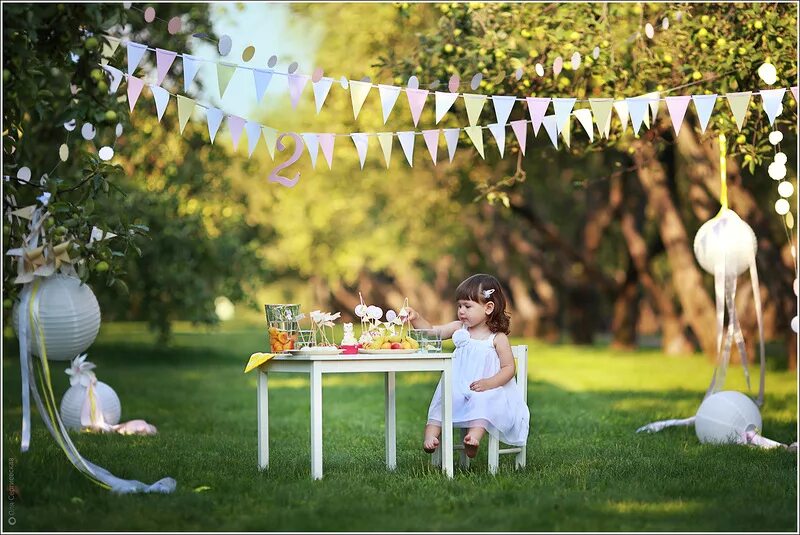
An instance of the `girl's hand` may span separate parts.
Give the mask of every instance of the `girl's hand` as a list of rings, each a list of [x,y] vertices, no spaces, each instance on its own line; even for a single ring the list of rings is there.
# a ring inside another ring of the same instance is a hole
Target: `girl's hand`
[[[484,379],[480,379],[470,384],[470,390],[477,392],[482,392],[491,389],[491,385],[490,385],[488,380]]]
[[[414,321],[420,317],[419,313],[415,310],[412,308],[408,306],[404,307],[408,313],[408,320],[413,323],[413,321]]]

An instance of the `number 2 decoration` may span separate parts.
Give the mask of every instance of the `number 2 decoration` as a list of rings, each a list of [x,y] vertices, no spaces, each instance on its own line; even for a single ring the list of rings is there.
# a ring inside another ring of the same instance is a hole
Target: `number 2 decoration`
[[[294,187],[300,179],[300,171],[295,174],[294,178],[290,179],[284,176],[278,174],[278,172],[288,167],[299,160],[302,154],[304,144],[302,139],[297,133],[282,133],[278,138],[276,144],[277,151],[283,152],[287,147],[280,141],[286,136],[291,137],[295,142],[295,147],[294,152],[290,158],[285,162],[275,167],[270,173],[268,177],[268,182],[276,182],[286,187]]]

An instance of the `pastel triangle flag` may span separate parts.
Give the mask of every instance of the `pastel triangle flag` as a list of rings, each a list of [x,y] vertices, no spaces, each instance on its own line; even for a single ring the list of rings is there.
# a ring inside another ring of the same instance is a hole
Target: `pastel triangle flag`
[[[406,93],[412,116],[413,123],[416,128],[422,111],[426,102],[427,96],[429,92],[428,90],[406,88]]]
[[[129,103],[130,111],[132,112],[144,86],[144,81],[140,79],[133,76],[128,76],[127,94]]]
[[[527,121],[523,119],[524,120],[517,120],[510,123],[518,141],[521,152],[524,157],[526,149],[527,127]]]
[[[621,134],[624,134],[627,127],[629,114],[627,101],[614,101],[614,108],[617,112],[621,125]]]
[[[207,122],[210,138],[213,145],[213,143],[217,132],[222,121],[224,115],[222,111],[217,108],[211,107],[206,110]]]
[[[653,92],[645,95],[649,102],[650,110],[652,117],[653,124],[655,124],[656,118],[659,110],[660,102],[660,92]],[[645,123],[649,129],[650,125],[649,122],[645,118]]]
[[[456,128],[450,129],[444,129],[443,131],[448,151],[449,161],[452,163],[457,147],[458,140],[460,132],[460,129]]]
[[[378,140],[382,150],[384,157],[385,163],[388,170],[391,158],[393,138],[393,134],[390,132],[381,132],[377,134]]]
[[[553,106],[555,114],[558,131],[561,132],[566,125],[576,100],[575,98],[553,98]]]
[[[371,82],[357,81],[350,80],[349,83],[350,93],[353,111],[354,115],[354,119],[357,119],[359,113],[372,87]]]
[[[691,96],[685,96],[665,97],[665,101],[676,136],[678,136],[688,105],[691,100]]]
[[[752,92],[748,91],[747,92],[731,93],[726,94],[726,98],[737,125],[738,130],[741,131],[743,126],[746,114],[751,98]]]
[[[199,67],[200,59],[194,56],[187,54],[182,54],[184,81],[184,91],[188,92],[191,84],[198,71]]]
[[[123,77],[123,73],[118,69],[112,66],[107,65],[102,67],[111,74],[112,78],[109,90],[109,94],[113,94],[117,92],[118,89]]]
[[[400,144],[408,162],[411,167],[413,167],[413,161],[414,143],[415,133],[412,131],[408,132],[399,132],[397,133]]]
[[[437,130],[423,130],[422,133],[425,143],[434,164],[435,166],[437,162],[438,149],[438,145],[440,130],[436,129]]]
[[[437,92],[435,94],[435,122],[437,125],[450,109],[460,94],[456,92]]]
[[[147,50],[147,45],[129,41],[127,44],[128,75],[132,75],[138,66]]]
[[[535,135],[537,135],[550,102],[551,98],[530,97],[526,97],[526,100],[532,125]]]
[[[626,101],[628,105],[632,126],[635,135],[638,135],[639,130],[645,117],[649,112],[649,104],[646,98],[639,97],[634,98],[627,98]]]
[[[239,141],[241,137],[242,132],[246,122],[244,118],[232,115],[228,116],[228,124],[231,134],[232,141],[234,152],[237,150]]]
[[[601,136],[606,138],[610,135],[611,113],[613,106],[613,99],[607,98],[597,98],[588,100],[591,108],[595,123]]]
[[[794,86],[790,88],[792,94],[794,98],[796,103],[798,102],[798,86]]]
[[[709,95],[692,95],[692,100],[694,103],[701,129],[701,132],[704,133],[712,113],[717,97],[716,93]]]
[[[475,126],[482,110],[487,97],[486,95],[464,94],[463,96],[470,126]]]
[[[310,77],[306,75],[294,74],[288,74],[288,85],[292,107],[296,108],[299,102],[302,92]]]
[[[253,72],[257,102],[261,102],[263,96],[271,81],[274,72],[270,69],[260,69],[254,68],[252,72]]]
[[[262,127],[262,133],[270,156],[274,161],[275,154],[275,150],[278,134],[276,128],[266,127]]]
[[[570,118],[568,115],[567,122],[564,126],[561,131],[561,135],[565,143],[568,148],[570,147],[571,137],[571,123]]]
[[[593,128],[592,113],[589,109],[584,108],[573,111],[573,114],[577,119],[587,133],[589,137],[590,142],[593,142]]]
[[[483,159],[485,159],[483,143],[482,128],[479,126],[470,126],[464,128],[464,130]]]
[[[361,169],[363,168],[367,154],[368,146],[368,136],[364,133],[351,133],[350,136],[353,141],[357,151],[359,158]]]
[[[224,62],[217,62],[217,68],[219,91],[220,98],[223,98],[226,90],[232,77],[236,70],[237,65]]]
[[[161,85],[173,63],[177,55],[177,53],[173,51],[156,48],[157,77],[157,84]]]
[[[542,123],[555,148],[558,149],[558,136],[556,119],[555,115],[544,116]]]
[[[333,79],[329,78],[321,78],[319,81],[312,84],[314,95],[317,115],[319,114],[332,86]]]
[[[257,123],[251,121],[247,121],[245,125],[245,129],[247,133],[248,141],[248,157],[251,157],[257,145],[261,135],[261,125]]]
[[[383,116],[383,122],[385,124],[398,98],[400,91],[400,87],[385,85],[379,85],[378,88],[381,101]]]
[[[312,168],[315,168],[319,149],[319,142],[317,134],[311,133],[301,133],[301,137],[302,137],[307,148],[312,164]]]
[[[781,104],[785,94],[786,88],[777,88],[779,89],[761,90],[760,92],[763,108],[768,117],[770,125],[772,126],[781,107]]]
[[[492,101],[493,103],[498,125],[505,126],[507,123],[514,104],[516,101],[516,97],[512,96],[492,96]]]
[[[324,133],[322,134],[318,134],[319,145],[322,151],[326,161],[330,169],[332,169],[332,162],[335,140],[335,134],[331,133]]]
[[[180,133],[182,133],[186,125],[194,110],[195,102],[193,99],[180,95],[176,95],[179,120]]]
[[[169,102],[170,93],[162,87],[154,85],[151,85],[150,88],[154,98],[157,111],[157,115],[159,122],[163,116]]]
[[[504,124],[494,123],[487,126],[496,141],[501,159],[504,155],[504,151],[506,132],[506,125]]]

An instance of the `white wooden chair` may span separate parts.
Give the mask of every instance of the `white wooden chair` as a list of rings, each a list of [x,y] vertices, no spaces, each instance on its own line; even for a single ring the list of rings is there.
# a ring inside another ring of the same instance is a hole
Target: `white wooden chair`
[[[496,474],[499,466],[499,459],[501,454],[515,454],[515,465],[517,469],[526,467],[526,446],[501,448],[499,439],[486,433],[486,439],[488,443],[488,469],[491,474]],[[524,402],[527,404],[527,369],[528,345],[517,345],[512,347],[512,353],[514,357],[516,366],[516,379],[518,387],[521,391]],[[460,450],[460,463],[462,467],[468,468],[470,459],[464,451],[463,439],[469,431],[465,428],[461,428],[461,441],[454,445],[454,450]],[[441,466],[441,452],[438,446],[432,455],[432,465]]]

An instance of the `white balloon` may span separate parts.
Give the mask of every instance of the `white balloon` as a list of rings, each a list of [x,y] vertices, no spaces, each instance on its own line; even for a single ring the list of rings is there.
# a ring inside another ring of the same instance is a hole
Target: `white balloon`
[[[781,198],[775,202],[775,211],[780,215],[784,215],[789,212],[790,208],[789,202],[785,199]]]
[[[749,269],[750,263],[754,258],[757,248],[756,237],[751,227],[745,222],[732,210],[728,209],[719,216],[708,221],[702,225],[695,236],[693,247],[695,256],[703,269],[710,274],[715,275],[715,266],[718,261],[724,262],[726,276],[737,276]]]
[[[774,162],[768,166],[768,173],[770,177],[774,180],[782,180],[786,175],[786,165],[776,162]]]
[[[696,414],[695,423],[695,429],[697,436],[701,443],[740,443],[745,432],[751,430],[762,431],[762,419],[757,405],[746,395],[736,391],[722,391],[708,396],[701,404]]]
[[[777,72],[773,64],[767,63],[763,63],[759,68],[757,72],[760,78],[766,83],[770,85],[774,84],[777,80]]]
[[[774,158],[774,162],[783,165],[785,165],[787,161],[787,157],[785,153],[781,152],[779,152],[775,154]]]
[[[778,188],[778,192],[780,196],[786,198],[791,197],[794,192],[794,188],[791,182],[784,181],[779,184]]]
[[[776,145],[782,141],[783,137],[783,136],[782,132],[776,130],[776,131],[771,132],[769,135],[769,141],[772,145]]]

